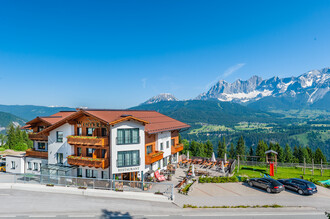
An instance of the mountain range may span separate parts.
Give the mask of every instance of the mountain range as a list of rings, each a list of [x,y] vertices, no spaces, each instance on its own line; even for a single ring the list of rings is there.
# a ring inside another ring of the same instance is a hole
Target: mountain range
[[[280,109],[307,108],[330,109],[330,68],[325,68],[320,70],[313,70],[305,73],[297,77],[290,77],[284,78],[274,77],[264,80],[258,76],[253,76],[249,79],[245,81],[239,79],[232,83],[221,80],[218,82],[207,91],[197,96],[194,100],[202,100],[217,99],[221,101],[238,103],[240,104],[247,105],[252,108],[265,110]],[[143,103],[144,104],[149,104],[161,101],[174,101],[178,100],[172,94],[160,94]]]

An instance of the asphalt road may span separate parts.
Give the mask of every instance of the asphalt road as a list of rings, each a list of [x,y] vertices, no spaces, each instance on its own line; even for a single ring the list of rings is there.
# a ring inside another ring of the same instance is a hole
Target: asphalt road
[[[279,218],[283,219],[288,218],[326,218],[324,212],[311,208],[291,208],[269,209],[183,209],[171,203],[165,203],[120,199],[99,198],[74,195],[68,195],[49,193],[41,193],[13,190],[0,190],[0,198],[1,202],[0,209],[0,218],[9,218],[13,217],[22,218],[46,218],[50,217],[59,218],[115,218],[119,217],[128,218],[157,218],[161,217],[172,218],[202,218],[214,217],[229,218],[266,218],[275,219]]]

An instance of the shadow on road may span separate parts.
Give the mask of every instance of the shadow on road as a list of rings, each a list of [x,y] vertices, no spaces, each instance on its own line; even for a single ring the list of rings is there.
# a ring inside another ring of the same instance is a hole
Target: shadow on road
[[[117,211],[109,211],[105,209],[103,209],[102,212],[102,214],[100,218],[103,219],[118,218],[133,218],[128,212],[124,213]]]

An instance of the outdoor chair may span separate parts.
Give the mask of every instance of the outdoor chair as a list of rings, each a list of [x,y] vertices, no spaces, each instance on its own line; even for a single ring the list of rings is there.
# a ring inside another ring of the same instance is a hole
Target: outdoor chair
[[[164,176],[165,175],[160,175],[158,169],[156,172],[155,170],[154,176],[155,174],[155,179],[156,177],[157,181],[162,182],[160,181],[165,181],[166,180]]]

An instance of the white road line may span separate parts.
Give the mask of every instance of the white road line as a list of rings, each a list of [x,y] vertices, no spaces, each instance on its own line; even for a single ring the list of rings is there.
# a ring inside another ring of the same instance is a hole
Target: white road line
[[[68,217],[76,218],[89,217],[95,217],[98,215],[68,215]]]
[[[9,196],[9,194],[0,194],[0,196]]]
[[[9,218],[16,217],[16,215],[0,215],[0,218]]]
[[[29,215],[30,219],[31,217],[40,218],[53,218],[57,216],[55,215]]]

